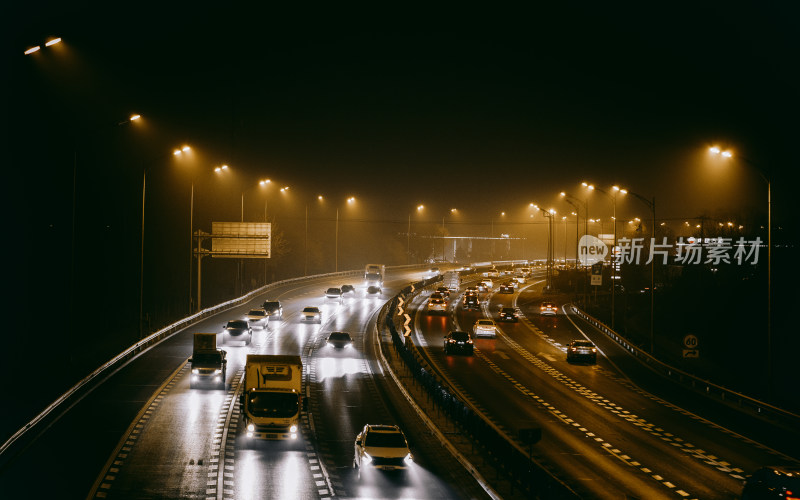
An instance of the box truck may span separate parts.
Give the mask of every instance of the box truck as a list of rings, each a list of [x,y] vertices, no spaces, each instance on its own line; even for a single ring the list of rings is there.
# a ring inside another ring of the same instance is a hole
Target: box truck
[[[385,265],[379,264],[368,264],[365,269],[365,273],[364,277],[365,281],[365,285],[367,288],[372,287],[382,288],[385,275]]]
[[[258,439],[283,440],[297,438],[301,410],[306,407],[302,392],[302,362],[300,356],[292,355],[268,355],[248,354],[246,360],[243,391],[240,397],[240,406],[247,439]]]
[[[193,353],[189,361],[191,368],[191,372],[190,387],[205,385],[215,385],[225,389],[226,377],[226,351],[217,349],[216,344],[217,334],[213,333],[194,333]]]

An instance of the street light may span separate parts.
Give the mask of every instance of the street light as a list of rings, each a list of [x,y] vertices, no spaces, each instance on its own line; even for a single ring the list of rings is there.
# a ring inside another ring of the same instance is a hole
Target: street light
[[[771,182],[765,171],[759,166],[743,156],[736,156],[745,163],[758,172],[767,185],[768,220],[767,224],[768,234],[768,256],[767,263],[768,279],[767,290],[768,294],[767,309],[767,366],[768,386],[771,387],[772,375],[772,358],[771,335],[771,251],[772,247],[771,240]],[[728,159],[735,157],[730,150],[722,150],[715,146],[709,148],[709,153]]]
[[[146,181],[146,174],[150,166],[143,168],[142,197],[141,226],[140,245],[140,286],[139,309],[139,339],[141,340],[143,336],[143,272],[144,266],[143,262],[144,250],[145,220]],[[191,148],[188,146],[183,146],[182,148],[174,150],[172,154],[177,157],[190,152]],[[191,299],[191,253],[190,253],[189,268],[190,285],[189,287],[190,301]],[[191,252],[191,209],[190,211],[190,252]],[[131,120],[138,119],[140,115],[135,115],[136,118],[131,117]],[[193,198],[193,189],[192,196]]]
[[[612,214],[613,231],[612,268],[611,276],[612,274],[611,315],[611,328],[613,329],[615,325],[615,302],[616,280],[616,272],[617,264],[616,260],[617,244],[617,231],[616,208],[616,203],[617,195],[620,194],[626,195],[628,191],[615,185],[612,188],[612,194],[600,188],[595,187],[594,185],[583,182],[582,185],[590,191],[595,190],[602,193],[612,199],[613,215]]]
[[[553,209],[546,210],[539,207],[538,205],[531,203],[530,206],[535,209],[539,210],[542,214],[548,218],[548,243],[547,260],[546,287],[548,291],[552,291],[553,260],[553,219],[557,212]]]
[[[409,213],[408,219],[407,242],[407,266],[410,262],[410,246],[411,224],[411,213]],[[416,207],[417,213],[421,213],[425,208],[423,204],[421,204]]]
[[[650,289],[650,355],[654,354],[654,316],[655,312],[654,307],[654,268],[655,258],[651,258]],[[648,199],[641,195],[631,191],[630,194],[645,204],[651,211],[652,218],[651,239],[651,246],[655,244],[656,213],[655,204],[655,197]],[[652,247],[651,249],[651,256],[652,254]]]
[[[336,211],[335,234],[335,272],[338,272],[338,243],[339,221],[339,208],[337,207]],[[352,196],[347,198],[346,203],[351,204],[355,203],[355,197]],[[288,188],[282,188],[281,191]]]
[[[50,47],[61,42],[63,40],[59,37],[55,38],[52,38],[45,42],[45,47]],[[41,46],[37,45],[29,48],[24,51],[24,55],[28,55],[32,54],[41,50]]]

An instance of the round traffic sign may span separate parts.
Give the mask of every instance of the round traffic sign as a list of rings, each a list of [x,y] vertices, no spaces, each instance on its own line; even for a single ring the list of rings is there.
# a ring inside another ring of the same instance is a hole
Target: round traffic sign
[[[683,343],[685,347],[690,349],[694,349],[698,347],[698,339],[695,335],[691,334],[687,334],[683,339]]]

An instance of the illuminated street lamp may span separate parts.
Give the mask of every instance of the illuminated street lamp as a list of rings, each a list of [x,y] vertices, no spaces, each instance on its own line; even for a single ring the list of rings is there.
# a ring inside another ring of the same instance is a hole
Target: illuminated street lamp
[[[45,42],[45,47],[50,47],[57,44],[63,40],[58,37],[56,38],[52,38]],[[24,55],[29,55],[37,52],[41,50],[41,46],[37,45],[29,48],[24,51]]]
[[[535,209],[540,211],[545,216],[548,218],[548,242],[547,259],[546,288],[548,291],[552,291],[553,261],[553,219],[557,212],[553,209],[546,210],[531,202],[530,206]]]
[[[745,157],[736,156],[758,172],[767,185],[767,194],[768,216],[767,226],[768,232],[768,254],[767,261],[768,281],[767,290],[768,294],[767,307],[767,367],[769,387],[771,387],[772,375],[772,358],[771,335],[771,251],[772,247],[771,240],[771,182],[765,171],[760,167]],[[714,146],[709,148],[709,153],[718,156],[728,159],[735,157],[730,150],[722,150],[718,147]]]
[[[655,313],[654,304],[654,270],[655,258],[652,258],[650,264],[651,264],[650,283],[650,355],[654,354],[654,317]],[[651,211],[652,219],[651,226],[651,245],[655,245],[656,212],[655,203],[655,197],[648,199],[641,195],[631,191],[630,194],[645,204]]]
[[[338,243],[339,221],[339,208],[337,207],[336,211],[335,234],[335,272],[338,272]],[[352,196],[347,198],[346,203],[351,204],[355,203],[356,197]],[[281,191],[288,189],[288,188],[282,188]]]
[[[618,194],[626,195],[628,191],[616,185],[612,186],[612,194],[591,184],[584,182],[581,184],[590,191],[595,190],[602,193],[612,199],[613,215],[612,214],[613,231],[612,268],[612,273],[611,315],[611,328],[615,328],[615,303],[616,281],[616,272],[617,264],[616,260],[617,244],[617,231],[616,208],[616,200]]]
[[[410,245],[411,223],[411,213],[409,213],[408,219],[407,242],[407,266],[410,262]],[[421,204],[416,207],[417,213],[421,213],[425,208],[423,204]]]
[[[140,245],[140,286],[139,309],[139,338],[143,339],[143,274],[144,266],[143,262],[144,250],[145,220],[146,181],[146,174],[149,166],[143,169],[142,196],[141,226]],[[188,146],[183,146],[182,148],[174,150],[172,154],[177,157],[189,153],[192,149]],[[190,300],[191,302],[191,253],[190,253],[189,268],[190,284],[189,288]],[[190,211],[190,250],[191,252],[191,209]],[[138,114],[135,119],[141,118]],[[133,116],[130,121],[134,121]],[[193,197],[193,188],[192,195]]]

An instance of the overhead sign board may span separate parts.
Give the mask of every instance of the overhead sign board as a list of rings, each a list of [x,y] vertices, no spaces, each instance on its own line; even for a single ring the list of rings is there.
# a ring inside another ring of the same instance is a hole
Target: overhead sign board
[[[231,258],[271,258],[271,223],[263,222],[254,223],[250,222],[212,222],[212,249],[211,253],[212,257]]]

